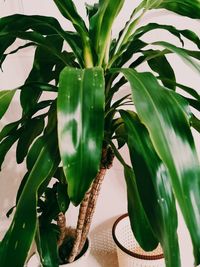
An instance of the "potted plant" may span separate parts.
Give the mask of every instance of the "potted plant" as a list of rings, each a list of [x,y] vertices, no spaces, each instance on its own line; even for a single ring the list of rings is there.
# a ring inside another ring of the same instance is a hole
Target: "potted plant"
[[[16,14],[0,19],[0,47],[1,67],[7,56],[29,46],[36,47],[32,69],[23,85],[13,90],[0,91],[0,118],[4,115],[16,91],[20,89],[21,118],[5,126],[0,133],[0,160],[1,166],[6,154],[14,143],[17,143],[16,154],[17,163],[26,162],[27,172],[24,176],[18,191],[14,216],[11,224],[0,245],[0,266],[22,267],[32,243],[35,238],[43,266],[59,266],[58,251],[66,236],[65,219],[64,215],[71,201],[76,206],[81,205],[76,230],[68,239],[69,248],[68,262],[72,262],[82,249],[87,237],[100,187],[107,169],[111,167],[114,155],[121,162],[127,184],[128,210],[132,229],[141,247],[148,251],[153,249],[161,242],[167,267],[181,266],[179,252],[177,232],[177,218],[175,200],[179,203],[193,243],[195,264],[200,264],[200,167],[190,127],[200,131],[200,123],[189,107],[200,110],[198,92],[176,81],[175,73],[167,57],[168,54],[177,54],[200,72],[199,55],[200,40],[197,35],[189,29],[179,30],[172,26],[152,23],[139,27],[138,24],[151,9],[166,9],[179,15],[195,19],[200,19],[200,5],[199,0],[172,1],[168,0],[143,0],[133,11],[117,39],[112,39],[112,26],[125,1],[121,0],[100,1],[93,5],[86,5],[88,17],[89,27],[78,13],[72,0],[54,0],[62,15],[73,24],[75,31],[71,32],[63,29],[55,18],[35,15],[31,16]],[[142,40],[143,35],[155,29],[161,29],[169,32],[180,40],[180,47],[159,39],[150,45]],[[132,166],[127,165],[120,153],[120,149],[124,144],[128,145]],[[128,81],[130,85],[130,93],[115,101],[116,95]],[[193,42],[197,47],[194,52],[183,47],[183,38]],[[15,50],[8,50],[17,38],[27,41]],[[138,72],[137,66],[147,63],[152,71],[146,72]],[[45,101],[39,100],[44,91],[49,98]],[[134,109],[126,110],[127,105],[134,105]],[[64,44],[68,44],[71,49],[65,48]],[[192,97],[185,97],[184,91]],[[176,88],[182,89],[176,93]],[[56,96],[52,98],[52,91]]]

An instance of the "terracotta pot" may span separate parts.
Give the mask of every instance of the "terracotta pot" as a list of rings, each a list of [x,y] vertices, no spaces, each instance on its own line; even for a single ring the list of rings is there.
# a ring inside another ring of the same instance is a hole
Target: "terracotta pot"
[[[113,226],[112,233],[117,249],[117,253],[119,265],[119,267],[165,267],[165,263],[161,246],[159,246],[154,250],[150,252],[146,252],[140,247],[133,234],[131,228],[129,219],[128,214],[124,214],[116,220]]]

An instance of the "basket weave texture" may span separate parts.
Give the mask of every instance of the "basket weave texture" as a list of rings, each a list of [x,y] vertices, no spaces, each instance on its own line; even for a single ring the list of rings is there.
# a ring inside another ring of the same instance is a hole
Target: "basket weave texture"
[[[165,263],[164,261],[162,249],[160,245],[154,250],[150,252],[147,252],[142,249],[139,245],[134,236],[131,229],[130,222],[128,217],[126,213],[120,217],[115,223],[113,227],[113,237],[117,247],[117,253],[119,265],[119,267],[165,267]]]

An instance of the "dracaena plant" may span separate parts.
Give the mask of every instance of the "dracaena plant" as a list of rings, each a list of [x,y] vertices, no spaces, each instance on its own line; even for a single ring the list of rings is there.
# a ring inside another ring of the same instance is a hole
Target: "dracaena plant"
[[[17,14],[0,18],[0,50],[1,66],[8,55],[30,46],[36,47],[32,68],[23,85],[13,90],[1,90],[0,95],[0,118],[4,115],[16,91],[20,90],[20,102],[22,109],[21,118],[4,126],[0,134],[0,164],[2,165],[6,154],[14,143],[17,143],[16,150],[17,163],[26,162],[27,171],[19,188],[12,222],[0,245],[0,266],[9,266],[22,267],[32,242],[35,238],[43,266],[58,266],[58,249],[65,236],[64,215],[71,201],[76,206],[80,205],[80,209],[76,232],[68,259],[71,263],[82,248],[88,233],[100,186],[107,169],[112,165],[113,155],[121,162],[127,186],[128,210],[133,232],[141,246],[146,250],[152,250],[161,242],[167,267],[181,267],[177,233],[177,215],[175,202],[178,202],[191,236],[196,267],[200,262],[200,166],[191,130],[191,126],[200,132],[200,122],[190,109],[200,111],[200,97],[197,91],[176,81],[175,72],[168,59],[168,54],[177,54],[199,73],[200,40],[196,33],[188,29],[180,30],[171,25],[152,23],[143,26],[139,26],[146,13],[153,9],[166,9],[181,16],[196,19],[200,18],[200,0],[143,0],[134,10],[116,39],[112,38],[112,26],[124,4],[125,0],[101,0],[93,5],[87,5],[87,24],[78,13],[72,0],[53,0],[63,16],[73,24],[74,31],[63,29],[55,18],[35,15],[31,16]],[[175,36],[179,42],[177,46],[157,36],[157,41],[153,43],[143,42],[143,36],[156,29],[166,31]],[[130,167],[120,153],[120,148],[127,143],[131,161]],[[129,82],[130,93],[116,100],[115,95]],[[12,51],[12,45],[16,39],[26,40],[25,44]],[[186,39],[195,45],[195,50],[189,50],[183,46]],[[149,66],[149,72],[139,72],[137,68],[144,64]],[[48,186],[52,178],[56,179],[52,187]],[[45,92],[47,100],[40,100]],[[53,220],[58,220],[59,230]]]

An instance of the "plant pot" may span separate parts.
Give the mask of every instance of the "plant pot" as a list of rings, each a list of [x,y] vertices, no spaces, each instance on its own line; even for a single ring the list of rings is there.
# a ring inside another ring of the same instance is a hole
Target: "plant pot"
[[[129,219],[128,214],[124,214],[116,220],[113,226],[112,232],[113,238],[116,244],[119,267],[165,267],[165,263],[161,246],[160,245],[154,250],[150,252],[146,252],[140,247],[133,234],[131,228]]]
[[[87,240],[82,251],[75,261],[74,262],[60,265],[60,267],[88,267],[88,257],[90,252],[91,246],[91,242],[89,238],[87,238]],[[36,254],[35,254],[29,259],[28,263],[26,263],[24,267],[41,267],[41,265],[39,261],[39,256]]]

